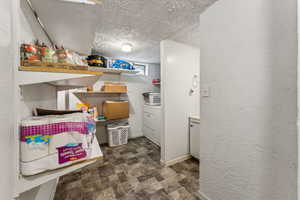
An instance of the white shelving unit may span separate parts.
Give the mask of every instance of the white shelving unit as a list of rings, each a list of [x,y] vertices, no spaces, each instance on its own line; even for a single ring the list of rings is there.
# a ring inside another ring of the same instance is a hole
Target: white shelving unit
[[[48,82],[48,84],[52,85],[53,86],[57,87],[58,90],[63,90],[70,89],[81,88],[87,86],[93,85],[94,84],[98,81],[100,77],[98,76],[89,76],[87,77],[74,78],[70,79],[60,80]]]
[[[119,69],[109,68],[93,67],[64,63],[51,63],[36,61],[22,61],[21,64],[25,66],[19,66],[19,70],[17,74],[18,85],[25,85],[41,83],[51,82],[55,84],[57,81],[59,85],[65,85],[63,86],[70,85],[66,83],[70,83],[72,87],[76,83],[78,84],[78,81],[73,83],[72,81],[65,81],[69,79],[73,79],[84,80],[79,78],[99,76],[105,73],[109,73],[120,74],[124,73],[131,74],[135,74],[139,72],[132,70]]]
[[[58,90],[68,88],[78,88],[90,85],[92,85],[98,81],[101,75],[69,73],[44,72],[26,71],[17,71],[16,74],[17,85],[25,87],[31,85],[46,83],[56,87]],[[96,137],[93,144],[92,155],[89,160],[63,168],[42,173],[37,175],[29,176],[22,176],[19,170],[17,171],[17,175],[15,195],[16,197],[22,193],[44,184],[50,181],[58,178],[62,176],[71,172],[87,166],[96,162],[97,160],[102,159],[103,155]],[[16,151],[16,162],[19,162],[19,151]],[[19,137],[16,137],[17,141],[17,147],[20,144]],[[22,99],[18,99],[19,103],[17,104],[22,104]],[[18,119],[25,117],[23,116],[19,116]],[[101,74],[100,72],[95,74]],[[20,97],[22,98],[22,93]]]
[[[138,73],[136,71],[128,70],[117,69],[103,68],[92,68],[88,70],[90,74],[86,73],[86,74],[75,73],[48,71],[40,72],[38,66],[36,71],[31,71],[27,69],[23,70],[20,66],[20,70],[16,72],[16,76],[17,84],[25,87],[31,85],[46,83],[56,87],[57,91],[65,89],[79,88],[95,84],[103,73],[109,73],[120,74],[125,73],[134,74]],[[46,172],[36,175],[25,177],[21,175],[18,170],[18,176],[16,192],[15,196],[39,186],[66,174],[84,167],[96,162],[96,160],[101,159],[103,155],[96,137],[93,146],[92,155],[91,160],[73,165],[68,167]],[[116,93],[94,92],[91,93],[87,92],[80,92],[77,94],[86,95],[120,95],[124,93]],[[98,120],[97,123],[106,122],[106,120]],[[20,154],[16,155],[17,162],[19,162],[19,155]],[[25,117],[23,116],[19,116],[18,119]],[[19,99],[19,103],[23,101],[22,99]],[[20,141],[17,141],[17,145],[19,145]]]
[[[27,85],[43,83],[51,83],[55,84],[57,83],[61,85],[69,85],[70,82],[73,86],[72,80],[84,78],[98,77],[94,75],[82,74],[70,74],[56,73],[38,72],[22,71],[18,71],[17,74],[18,85]],[[68,79],[73,79],[67,82]]]

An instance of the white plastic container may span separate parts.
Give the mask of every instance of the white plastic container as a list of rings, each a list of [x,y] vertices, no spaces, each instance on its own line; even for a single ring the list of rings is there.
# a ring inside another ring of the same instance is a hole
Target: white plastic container
[[[115,123],[107,125],[108,137],[109,146],[112,147],[127,144],[128,142],[129,129],[130,127],[128,123]]]

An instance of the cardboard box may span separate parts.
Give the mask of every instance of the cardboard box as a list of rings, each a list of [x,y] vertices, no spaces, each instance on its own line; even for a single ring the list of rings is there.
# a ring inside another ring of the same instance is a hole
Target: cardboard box
[[[103,114],[107,120],[121,119],[125,118],[129,118],[129,105],[128,101],[105,101],[103,104]]]
[[[121,83],[115,83],[109,82],[105,82],[104,85],[101,90],[104,92],[108,92],[109,94],[109,92],[114,93],[112,92],[121,93],[126,93],[127,91],[127,86]]]

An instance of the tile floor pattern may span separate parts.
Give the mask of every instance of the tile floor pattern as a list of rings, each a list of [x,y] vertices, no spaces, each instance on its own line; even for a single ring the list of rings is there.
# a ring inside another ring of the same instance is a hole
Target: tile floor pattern
[[[160,152],[159,148],[147,139],[143,137],[131,140],[127,145],[111,148],[106,146],[102,146],[102,150],[104,154],[104,159],[86,167],[64,176],[60,178],[55,196],[55,200],[196,200],[200,199],[198,192],[199,180],[199,164],[197,160],[191,159],[174,165],[170,167],[164,167],[160,165]]]

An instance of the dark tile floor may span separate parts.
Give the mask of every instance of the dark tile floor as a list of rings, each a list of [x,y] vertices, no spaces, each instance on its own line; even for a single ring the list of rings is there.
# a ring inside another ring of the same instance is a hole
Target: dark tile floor
[[[174,165],[170,167],[164,167],[160,165],[160,149],[146,138],[131,139],[127,145],[112,148],[105,146],[100,147],[104,154],[104,159],[82,169],[61,177],[56,191],[55,200],[195,200],[200,199],[198,194],[199,182],[199,164],[197,160],[191,159]]]

